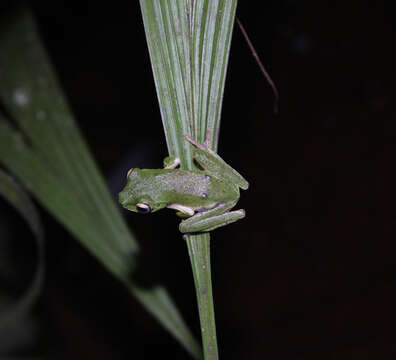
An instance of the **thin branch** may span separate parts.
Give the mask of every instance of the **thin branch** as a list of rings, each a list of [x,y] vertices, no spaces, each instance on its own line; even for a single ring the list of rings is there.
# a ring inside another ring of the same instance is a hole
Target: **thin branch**
[[[275,114],[279,114],[278,113],[279,93],[275,84],[266,70],[259,57],[253,45],[248,36],[246,31],[238,17],[236,20],[245,39],[260,69],[273,91],[275,99],[274,100],[274,107],[273,109]]]

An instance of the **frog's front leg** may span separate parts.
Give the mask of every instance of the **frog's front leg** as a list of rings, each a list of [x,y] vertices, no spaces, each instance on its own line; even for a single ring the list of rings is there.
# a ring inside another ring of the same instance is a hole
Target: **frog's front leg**
[[[165,158],[164,157],[163,163],[164,169],[173,169],[177,168],[180,164],[180,158],[178,158],[173,156],[169,156]]]
[[[234,211],[227,211],[236,205],[237,201],[229,201],[219,205],[212,209],[203,212],[199,212],[185,220],[182,221],[179,226],[179,230],[184,233],[207,232],[236,221],[245,217],[245,211],[241,209]]]

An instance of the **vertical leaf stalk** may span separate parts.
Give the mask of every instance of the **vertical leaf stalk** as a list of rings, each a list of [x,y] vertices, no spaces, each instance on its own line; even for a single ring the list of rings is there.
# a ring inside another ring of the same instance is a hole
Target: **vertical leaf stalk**
[[[211,276],[210,251],[210,233],[203,233],[205,234],[193,235],[187,235],[185,236],[192,268],[198,304],[200,320],[204,358],[206,360],[218,359],[218,353],[214,307]]]
[[[200,143],[204,141],[207,130],[211,131],[210,145],[216,152],[220,125],[220,116],[227,65],[237,0],[140,0],[146,35],[165,134],[170,155],[181,158],[181,169],[194,169],[190,145],[183,138],[187,133]],[[193,273],[199,310],[205,360],[218,359],[210,264],[210,234],[185,235]]]

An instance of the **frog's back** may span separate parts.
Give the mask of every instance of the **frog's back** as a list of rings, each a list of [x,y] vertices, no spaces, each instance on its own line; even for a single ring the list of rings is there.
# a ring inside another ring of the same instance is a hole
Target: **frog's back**
[[[145,186],[148,191],[149,187],[152,198],[157,194],[167,199],[171,203],[179,203],[187,206],[196,207],[210,207],[217,203],[234,199],[238,199],[239,195],[239,190],[237,186],[233,187],[226,182],[207,174],[203,171],[195,170],[191,171],[176,169],[167,169],[149,170],[141,169],[142,177],[147,179]],[[143,176],[146,170],[151,176]]]
[[[156,170],[149,170],[153,177],[152,181],[155,186],[159,188],[164,192],[180,193],[186,195],[191,194],[198,195],[198,196],[205,192],[208,184],[207,178],[206,178],[204,173],[200,171],[191,171],[176,169],[160,169]],[[144,169],[140,171],[143,173],[146,170]]]

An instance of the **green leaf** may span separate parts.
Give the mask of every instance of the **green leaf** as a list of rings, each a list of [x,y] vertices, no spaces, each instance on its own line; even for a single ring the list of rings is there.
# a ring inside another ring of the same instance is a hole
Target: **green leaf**
[[[181,158],[181,168],[190,169],[194,167],[189,144],[184,139],[184,135],[188,134],[201,144],[205,139],[206,134],[209,129],[211,148],[216,151],[219,133],[221,110],[228,58],[237,2],[236,0],[140,0],[146,35],[160,108],[169,154]],[[186,239],[192,267],[199,309],[205,359],[218,359],[210,264],[210,238],[209,233],[197,235],[187,235]]]
[[[111,197],[92,157],[79,131],[39,38],[35,24],[29,11],[26,10],[7,16],[0,27],[0,99],[7,113],[0,116],[0,162],[14,174],[40,203],[113,274],[130,289],[143,305],[197,359],[200,355],[199,347],[183,321],[170,297],[162,287],[142,289],[130,278],[133,267],[133,260],[139,249],[137,242],[128,229],[114,201]],[[16,126],[10,121],[10,117],[15,121]]]
[[[4,171],[0,170],[0,194],[15,208],[28,224],[32,231],[36,240],[37,246],[37,268],[28,288],[18,302],[0,313],[0,333],[8,328],[12,323],[17,321],[24,317],[31,308],[37,299],[40,293],[43,284],[45,263],[44,254],[44,237],[42,228],[38,213],[34,205],[28,196],[18,184],[8,175]]]
[[[203,143],[207,129],[211,131],[211,146],[213,150],[217,149],[222,101],[224,89],[226,71],[237,0],[170,0],[166,1],[146,0],[140,0],[147,40],[166,138],[170,155],[181,157],[183,167],[191,169],[193,165],[191,159],[190,147],[183,139],[184,134],[189,134],[199,142]]]

